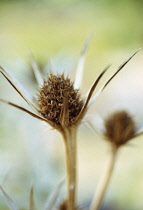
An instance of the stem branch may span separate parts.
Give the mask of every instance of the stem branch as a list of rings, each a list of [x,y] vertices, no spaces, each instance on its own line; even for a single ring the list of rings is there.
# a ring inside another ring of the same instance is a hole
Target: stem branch
[[[67,128],[65,129],[64,130],[63,136],[64,138],[65,148],[66,158],[67,176],[67,194],[68,192],[67,198],[67,202],[68,210],[75,210],[76,206],[76,132],[77,132],[76,128]]]
[[[115,163],[117,154],[117,149],[113,148],[111,152],[111,156],[109,160],[107,161],[105,169],[105,172],[103,172],[103,176],[101,178],[97,187],[96,193],[95,194],[91,203],[90,210],[98,210],[100,206],[108,186],[112,173]]]

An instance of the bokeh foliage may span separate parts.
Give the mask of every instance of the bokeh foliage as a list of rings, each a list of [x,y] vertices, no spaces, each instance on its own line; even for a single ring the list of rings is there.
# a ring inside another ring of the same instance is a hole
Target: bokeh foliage
[[[60,65],[64,68],[60,61],[68,58],[68,63],[65,67],[70,66],[73,70],[82,45],[87,36],[93,32],[93,35],[87,56],[83,92],[85,92],[94,80],[96,76],[108,63],[121,62],[130,54],[138,48],[142,47],[143,37],[143,29],[142,25],[143,15],[143,1],[133,0],[122,0],[118,1],[112,0],[102,0],[98,1],[90,0],[24,0],[0,0],[0,64],[4,65],[17,75],[24,84],[33,90],[32,75],[28,66],[29,59],[27,51],[30,49],[43,66],[47,64],[49,58],[53,57],[56,64]],[[0,181],[6,188],[14,198],[20,207],[26,207],[28,199],[28,190],[31,180],[34,181],[37,199],[41,208],[41,203],[45,200],[47,195],[53,188],[64,173],[64,164],[62,150],[58,151],[61,144],[57,142],[58,135],[54,133],[55,138],[51,133],[46,136],[48,131],[45,127],[43,135],[43,127],[38,130],[39,124],[35,122],[30,118],[13,109],[0,104],[0,118],[1,122],[0,127],[0,163],[1,167],[0,172]],[[132,188],[137,178],[141,181],[142,177],[143,169],[140,165],[142,160],[138,154],[135,155],[139,159],[138,163],[132,158],[132,165],[127,163],[129,154],[124,153],[120,166],[125,173],[124,176],[116,174],[117,179],[113,178],[117,182],[124,181],[123,187],[119,184],[117,193],[115,187],[112,186],[113,190],[108,196],[111,203],[121,206],[122,210],[126,205],[130,209],[141,209],[141,191],[136,189],[141,188],[143,184],[138,184],[134,193],[129,192],[128,188]],[[91,181],[95,177],[101,175],[97,173],[102,167],[99,163],[95,164],[95,161],[100,159],[104,162],[105,149],[101,142],[95,142],[95,136],[91,138],[90,135],[83,129],[80,135],[84,149],[80,148],[80,169],[80,173],[83,177],[89,171],[88,177],[92,176]],[[23,103],[3,78],[0,75],[0,97],[19,103]],[[85,198],[90,199],[93,192],[93,184],[83,180],[80,182],[82,202]],[[97,166],[97,171],[93,172],[93,177],[90,172],[93,170],[93,164]],[[135,176],[135,180],[127,175],[129,172]],[[1,197],[1,209],[4,209],[4,202]],[[133,150],[128,150],[130,156],[134,155]],[[92,162],[89,166],[89,158]],[[139,169],[135,170],[134,165]],[[122,168],[125,163],[126,168]],[[134,197],[136,192],[137,198]],[[38,135],[35,131],[39,131]],[[87,141],[89,139],[87,148]],[[5,175],[7,176],[5,182]]]

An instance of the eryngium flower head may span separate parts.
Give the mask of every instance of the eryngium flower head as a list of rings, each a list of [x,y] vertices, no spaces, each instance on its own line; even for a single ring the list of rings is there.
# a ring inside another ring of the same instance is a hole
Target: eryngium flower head
[[[80,94],[78,89],[74,89],[73,81],[72,83],[69,78],[65,78],[64,74],[60,75],[54,75],[51,73],[48,78],[44,81],[43,86],[39,89],[38,100],[39,110],[42,116],[46,119],[54,123],[55,127],[59,127],[59,128],[63,126],[63,120],[66,124],[66,126],[70,126],[74,125],[75,120],[78,115],[80,112],[83,106],[83,102],[80,98]],[[67,111],[66,115],[67,117],[66,119],[62,119],[63,115],[61,114],[65,107],[63,106],[67,106]]]
[[[136,132],[136,128],[135,123],[130,115],[125,111],[118,111],[120,112],[116,112],[109,116],[105,121],[105,137],[106,135],[108,142],[109,140],[111,144],[117,148],[125,144],[135,136]]]
[[[37,64],[32,57],[32,65],[33,71],[35,75],[35,78],[40,88],[39,89],[38,98],[30,94],[7,70],[0,66],[0,72],[7,80],[18,93],[28,104],[32,108],[34,112],[32,112],[20,106],[6,100],[0,99],[0,101],[10,105],[19,109],[38,119],[47,123],[54,128],[63,133],[64,128],[78,126],[81,122],[87,111],[89,107],[96,99],[106,87],[110,82],[123,68],[131,59],[138,51],[138,50],[134,53],[124,62],[119,66],[115,72],[99,90],[93,95],[94,91],[96,88],[100,80],[110,66],[108,66],[102,71],[93,84],[86,95],[83,102],[80,98],[80,91],[83,75],[85,56],[89,41],[88,38],[83,47],[77,66],[75,80],[73,84],[69,78],[65,78],[63,74],[61,75],[55,75],[51,73],[45,80],[43,78]]]

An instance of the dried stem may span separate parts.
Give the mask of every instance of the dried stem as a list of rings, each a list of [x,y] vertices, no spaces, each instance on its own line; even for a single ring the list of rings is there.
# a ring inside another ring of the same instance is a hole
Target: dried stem
[[[67,176],[67,194],[68,192],[67,198],[67,202],[68,210],[75,210],[76,208],[76,168],[77,170],[76,163],[76,138],[77,130],[74,126],[74,128],[65,128],[63,133],[62,133],[64,138],[65,148],[66,158]]]
[[[105,172],[103,172],[103,176],[101,178],[94,196],[91,204],[90,210],[98,210],[100,206],[104,196],[107,189],[107,187],[109,183],[116,160],[117,152],[118,149],[117,148],[113,148],[111,152],[111,156],[109,160],[107,161],[105,169]]]

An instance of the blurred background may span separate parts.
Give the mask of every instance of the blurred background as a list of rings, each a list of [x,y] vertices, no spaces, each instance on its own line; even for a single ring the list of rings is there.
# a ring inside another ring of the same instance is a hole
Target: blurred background
[[[92,34],[91,42],[87,54],[85,66],[85,70],[82,87],[82,95],[86,93],[99,74],[106,65],[113,64],[99,85],[99,89],[111,75],[112,75],[120,64],[126,60],[132,53],[143,46],[143,26],[142,22],[143,18],[143,2],[138,0],[102,0],[98,1],[90,0],[24,0],[0,0],[0,64],[9,70],[31,93],[36,94],[37,87],[31,70],[29,52],[31,51],[38,62],[44,73],[49,70],[49,62],[55,72],[64,71],[68,73],[74,81],[75,71],[81,48],[88,35]],[[11,196],[20,209],[28,209],[28,204],[30,185],[34,185],[37,208],[42,210],[48,196],[65,176],[65,160],[63,143],[60,134],[53,130],[50,130],[48,126],[20,111],[1,103],[0,106],[0,183]],[[100,129],[103,119],[115,110],[124,109],[128,110],[134,118],[138,127],[143,123],[143,53],[142,48],[139,52],[121,72],[115,78],[92,106],[87,115],[87,119],[92,122],[93,127]],[[103,208],[113,210],[143,210],[143,204],[142,198],[143,190],[143,136],[135,139],[126,147],[121,149],[108,191],[104,200]],[[89,205],[103,170],[106,160],[110,155],[110,148],[102,136],[98,134],[94,128],[90,128],[87,123],[83,123],[80,128],[78,138],[78,198],[79,204]],[[0,97],[30,109],[4,78],[0,74]],[[2,194],[0,192],[0,210],[7,210],[8,208]],[[64,186],[59,198],[59,202],[65,195],[66,186]]]

